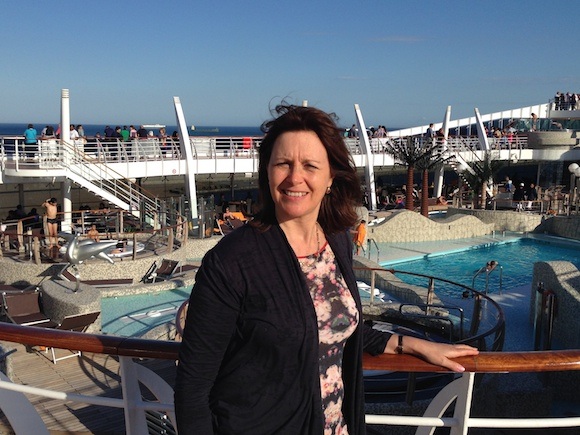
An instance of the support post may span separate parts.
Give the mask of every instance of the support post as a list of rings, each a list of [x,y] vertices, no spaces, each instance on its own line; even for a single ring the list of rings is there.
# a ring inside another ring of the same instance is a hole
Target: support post
[[[190,141],[184,114],[179,97],[173,97],[180,142],[181,151],[185,155],[186,165],[186,195],[188,196],[189,210],[188,216],[186,217],[192,221],[194,226],[199,224],[199,219],[197,207],[197,198],[195,178],[195,167],[193,155],[193,152]]]
[[[478,140],[480,144],[481,149],[485,151],[489,151],[490,149],[488,140],[480,113],[478,108],[474,108],[477,129],[478,135]]]
[[[434,184],[434,188],[433,197],[438,198],[442,193],[442,189],[444,181],[444,164],[435,169]],[[446,112],[445,113],[442,127],[444,132],[444,135],[442,147],[442,152],[446,152],[447,150],[448,133],[450,118],[451,106],[447,106]]]
[[[367,196],[369,209],[372,210],[377,210],[376,188],[375,184],[374,167],[374,156],[373,156],[368,136],[366,132],[366,126],[360,109],[358,104],[355,104],[354,106],[359,135],[359,146],[361,149],[362,154],[366,156],[365,167],[365,185],[366,187],[365,192]]]
[[[70,98],[68,89],[61,89],[61,132],[60,139],[61,143],[60,145],[62,151],[64,148],[64,144],[70,144]],[[63,216],[63,220],[61,226],[61,231],[70,232],[72,227],[72,214],[71,185],[71,181],[67,177],[61,186],[63,199],[62,203],[64,215]]]

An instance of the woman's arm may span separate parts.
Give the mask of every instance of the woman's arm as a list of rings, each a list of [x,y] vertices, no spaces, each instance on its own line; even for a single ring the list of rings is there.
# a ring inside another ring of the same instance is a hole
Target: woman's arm
[[[432,364],[447,368],[456,372],[461,372],[466,371],[464,367],[450,359],[463,356],[478,355],[479,349],[464,344],[452,345],[454,344],[438,343],[410,336],[405,336],[393,334],[389,339],[383,353],[388,353],[392,354],[401,353],[409,354],[417,356]]]
[[[213,433],[213,418],[209,400],[211,391],[218,374],[225,353],[235,329],[239,312],[236,295],[230,280],[225,275],[226,266],[220,262],[219,257],[210,251],[203,260],[203,264],[196,276],[196,283],[191,293],[185,329],[180,349],[175,389],[175,406],[178,430],[183,433],[198,433],[209,434]]]

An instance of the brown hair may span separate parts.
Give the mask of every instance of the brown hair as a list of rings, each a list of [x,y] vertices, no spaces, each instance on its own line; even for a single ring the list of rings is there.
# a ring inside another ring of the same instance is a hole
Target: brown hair
[[[273,112],[277,115],[274,119],[263,124],[262,128],[266,133],[259,149],[259,157],[258,182],[260,198],[260,210],[252,224],[265,229],[276,222],[274,202],[270,192],[268,174],[268,166],[276,140],[284,133],[298,131],[312,131],[317,135],[327,151],[333,183],[329,193],[323,198],[318,218],[318,221],[326,234],[341,232],[354,225],[358,218],[354,208],[361,203],[361,194],[360,183],[353,160],[344,142],[342,132],[335,123],[336,116],[316,108],[282,104],[275,107]]]

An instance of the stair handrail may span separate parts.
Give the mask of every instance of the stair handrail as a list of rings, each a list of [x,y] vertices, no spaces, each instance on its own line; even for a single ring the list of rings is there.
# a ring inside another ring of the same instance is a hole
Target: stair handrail
[[[143,207],[144,216],[154,221],[158,218],[158,213],[162,201],[152,193],[141,187],[135,188],[135,183],[128,179],[105,163],[95,163],[88,160],[84,152],[80,151],[75,144],[66,141],[62,141],[63,157],[63,162],[69,170],[94,185],[125,202],[127,209],[131,210],[133,205],[137,205],[137,212]]]

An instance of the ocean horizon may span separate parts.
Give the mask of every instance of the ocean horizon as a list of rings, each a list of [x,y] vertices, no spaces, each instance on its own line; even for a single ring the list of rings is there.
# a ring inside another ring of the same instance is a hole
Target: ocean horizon
[[[194,130],[188,125],[189,136],[209,136],[232,137],[261,137],[265,134],[261,130],[261,126],[196,126]],[[0,136],[22,136],[29,123],[0,123]],[[119,125],[122,129],[125,124],[120,125],[108,124],[83,124],[86,137],[93,137],[99,132],[103,137],[105,128],[108,125],[114,129]],[[36,123],[32,123],[39,136],[46,125],[52,125],[55,131],[59,123]],[[178,130],[176,125],[165,125],[167,135],[169,135]],[[156,137],[159,132],[159,128],[149,128]],[[138,129],[140,125],[132,124]],[[398,130],[399,127],[388,130]],[[347,128],[338,126],[341,128]]]
[[[264,136],[259,126],[196,126],[193,131],[188,125],[189,136],[230,136],[239,137],[248,136],[255,137]],[[0,123],[0,136],[22,136],[29,123]],[[108,124],[83,124],[86,137],[92,137],[99,133],[103,136],[106,125],[110,125],[113,129],[118,126],[122,128],[125,124],[120,125]],[[40,136],[42,129],[48,125],[52,125],[56,130],[58,123],[32,123]],[[173,131],[178,130],[176,125],[165,125],[167,135],[171,135]],[[156,135],[160,132],[158,128],[148,128]],[[132,124],[138,129],[140,124]]]

